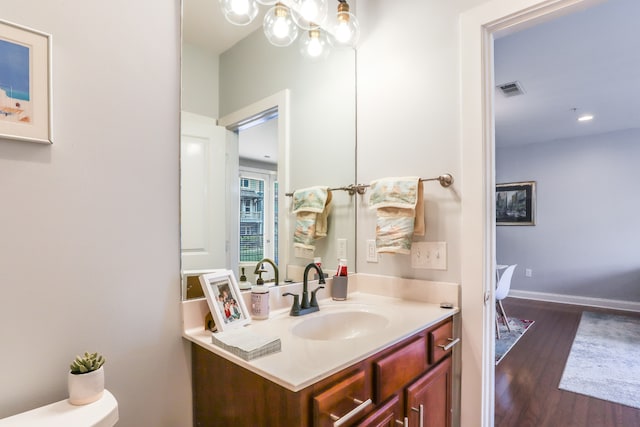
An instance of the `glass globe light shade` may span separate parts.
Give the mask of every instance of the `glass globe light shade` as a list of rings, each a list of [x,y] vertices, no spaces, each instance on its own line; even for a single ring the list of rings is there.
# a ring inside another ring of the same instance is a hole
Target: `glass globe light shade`
[[[235,25],[242,26],[247,25],[253,21],[257,15],[259,8],[255,0],[220,0],[220,5],[223,13],[227,21]]]
[[[295,23],[301,28],[305,30],[312,30],[317,27],[324,25],[328,15],[328,5],[327,0],[294,0],[292,6],[292,15]]]
[[[257,0],[257,2],[263,5],[270,6],[274,5],[279,1],[277,0]]]
[[[338,12],[336,21],[332,28],[332,37],[330,40],[334,46],[344,46],[355,47],[359,39],[360,33],[359,23],[355,15],[349,12]]]
[[[298,35],[298,28],[292,19],[291,12],[284,4],[278,2],[275,6],[268,11],[265,15],[263,23],[263,29],[266,37],[272,45],[282,47],[289,46],[295,40]]]
[[[300,39],[300,51],[305,57],[314,61],[324,60],[329,54],[330,48],[328,43],[326,34],[318,28],[317,28],[304,32]]]

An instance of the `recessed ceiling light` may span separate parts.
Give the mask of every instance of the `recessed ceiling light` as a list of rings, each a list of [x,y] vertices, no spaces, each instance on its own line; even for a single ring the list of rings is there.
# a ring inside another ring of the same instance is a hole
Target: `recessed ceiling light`
[[[594,117],[595,116],[588,114],[584,114],[586,115],[579,116],[577,120],[581,122],[591,121]]]

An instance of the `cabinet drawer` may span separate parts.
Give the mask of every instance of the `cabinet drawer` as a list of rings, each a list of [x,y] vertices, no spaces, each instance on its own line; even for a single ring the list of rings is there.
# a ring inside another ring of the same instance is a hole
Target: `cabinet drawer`
[[[325,391],[313,397],[313,425],[318,427],[333,426],[338,420],[357,419],[368,410],[372,402],[369,390],[366,383],[366,376],[364,371],[359,371],[334,385]]]
[[[375,394],[376,402],[380,402],[408,383],[420,374],[425,371],[427,366],[426,343],[423,336],[420,336],[411,342],[379,360],[374,362],[375,384]]]
[[[450,320],[429,333],[429,364],[435,364],[446,356],[451,353],[453,347],[459,340],[453,338],[453,323]]]

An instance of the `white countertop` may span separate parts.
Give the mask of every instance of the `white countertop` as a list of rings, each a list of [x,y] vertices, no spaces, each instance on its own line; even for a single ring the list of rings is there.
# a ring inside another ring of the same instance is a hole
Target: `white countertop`
[[[280,352],[249,361],[244,360],[212,344],[211,333],[201,327],[184,329],[183,337],[235,363],[292,391],[298,391],[366,358],[432,325],[457,313],[460,309],[444,309],[435,304],[357,292],[349,294],[349,299],[345,301],[336,301],[325,299],[319,301],[320,311],[300,317],[289,317],[289,308],[271,312],[269,320],[254,320],[247,327],[254,333],[280,337],[282,348]],[[309,318],[326,315],[337,311],[366,311],[381,314],[389,320],[388,324],[375,333],[360,337],[340,340],[315,340],[300,338],[292,333],[292,328]]]

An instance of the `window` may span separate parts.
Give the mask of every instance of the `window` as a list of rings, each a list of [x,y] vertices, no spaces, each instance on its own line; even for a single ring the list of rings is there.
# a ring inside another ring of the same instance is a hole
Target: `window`
[[[240,168],[240,246],[240,262],[257,262],[266,257],[272,258],[277,265],[277,185],[275,172],[264,170]]]

